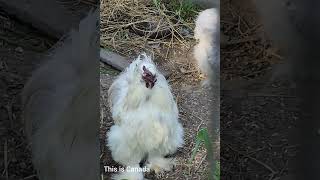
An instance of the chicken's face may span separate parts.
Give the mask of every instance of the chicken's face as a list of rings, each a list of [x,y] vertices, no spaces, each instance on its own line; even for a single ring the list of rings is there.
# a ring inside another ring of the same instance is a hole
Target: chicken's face
[[[156,84],[157,80],[158,72],[157,68],[153,61],[152,61],[150,56],[148,56],[144,53],[142,53],[142,54],[138,56],[138,58],[133,61],[132,62],[129,67],[129,71],[131,68],[133,74],[132,75],[134,81],[139,83],[139,84],[144,86],[148,89],[153,89]]]
[[[154,65],[150,63],[146,63],[144,62],[142,63],[141,63],[140,67],[140,71],[142,75],[141,77],[145,84],[146,88],[152,89],[157,81],[156,73],[156,69]]]

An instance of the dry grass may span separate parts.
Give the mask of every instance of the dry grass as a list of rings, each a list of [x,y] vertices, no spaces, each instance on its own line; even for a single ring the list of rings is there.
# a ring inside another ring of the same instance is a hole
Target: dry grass
[[[128,57],[133,57],[142,52],[146,52],[152,55],[157,64],[171,73],[169,80],[170,83],[176,83],[180,81],[186,81],[190,84],[198,83],[203,78],[199,73],[195,65],[192,56],[192,51],[196,42],[193,38],[193,33],[195,16],[199,10],[195,5],[195,9],[188,9],[181,13],[177,6],[181,0],[176,0],[172,1],[166,0],[134,0],[101,0],[100,15],[101,46]],[[143,26],[142,23],[151,25],[152,27]],[[136,28],[142,29],[137,34]],[[187,18],[183,14],[190,14]],[[160,36],[164,34],[164,38]]]
[[[144,51],[162,59],[168,59],[169,52],[175,47],[187,47],[191,38],[187,38],[185,34],[187,34],[192,38],[191,32],[194,27],[194,22],[191,20],[184,20],[180,17],[172,10],[168,9],[162,2],[158,7],[155,2],[150,0],[139,0],[134,1],[130,0],[102,0],[100,8],[101,16],[100,14],[101,22],[101,45],[106,48],[108,48],[123,55],[129,56],[133,56],[143,51]],[[141,26],[142,23],[147,24],[151,24],[155,27],[149,29],[145,26],[144,34],[138,34],[134,32],[136,25]],[[162,38],[155,38],[151,36],[157,33],[159,37],[162,32],[166,32],[167,36]],[[166,48],[166,52],[162,51]]]
[[[266,35],[254,8],[249,2],[243,0],[238,2],[231,3],[227,0],[223,0],[221,4],[221,31],[230,39],[226,46],[221,48],[221,67],[222,71],[221,78],[229,80],[232,79],[252,79],[264,75],[272,65],[279,62],[282,58],[279,54],[278,50],[273,47]]]

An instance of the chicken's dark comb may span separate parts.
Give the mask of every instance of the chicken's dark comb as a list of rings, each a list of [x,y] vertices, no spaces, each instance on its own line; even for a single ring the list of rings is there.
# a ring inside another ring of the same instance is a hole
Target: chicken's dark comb
[[[147,70],[145,66],[143,66],[143,70],[146,74],[147,77],[150,77],[155,78],[156,76],[157,75],[153,75],[149,70]]]

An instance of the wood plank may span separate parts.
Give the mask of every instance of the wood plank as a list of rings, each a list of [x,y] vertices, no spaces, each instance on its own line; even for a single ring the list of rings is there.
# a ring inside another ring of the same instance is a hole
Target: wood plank
[[[120,71],[122,71],[127,67],[129,66],[131,60],[130,59],[113,52],[102,48],[100,48],[100,60],[105,63],[111,66]],[[159,67],[161,73],[167,78],[171,75],[170,74],[169,72],[164,70]]]
[[[120,71],[122,71],[127,67],[128,67],[130,63],[129,59],[124,57],[120,55],[105,49],[101,48],[100,49],[100,60],[105,63],[111,66]]]

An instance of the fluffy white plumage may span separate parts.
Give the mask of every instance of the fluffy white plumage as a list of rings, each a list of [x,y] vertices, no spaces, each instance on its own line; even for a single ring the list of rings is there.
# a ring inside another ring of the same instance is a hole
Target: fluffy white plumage
[[[194,57],[196,61],[201,72],[209,78],[203,83],[210,84],[210,80],[214,74],[214,69],[220,67],[220,24],[219,9],[211,8],[200,12],[196,20],[196,26],[194,32],[194,39],[198,40],[198,44],[194,48]]]
[[[173,165],[172,159],[164,158],[165,155],[174,153],[177,149],[183,145],[183,129],[178,120],[178,109],[170,88],[164,76],[159,72],[149,56],[142,54],[135,60],[128,67],[113,83],[108,91],[109,97],[109,102],[113,119],[115,123],[111,128],[108,134],[108,146],[111,150],[113,159],[123,165],[133,167],[138,167],[141,160],[148,154],[147,167],[158,172],[164,170],[170,170]],[[117,179],[121,179],[138,180],[143,179],[143,174],[138,172],[133,173],[126,172],[117,175],[112,178]],[[152,88],[148,87],[142,76],[145,75],[145,70],[151,72],[157,80]]]

